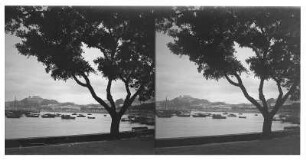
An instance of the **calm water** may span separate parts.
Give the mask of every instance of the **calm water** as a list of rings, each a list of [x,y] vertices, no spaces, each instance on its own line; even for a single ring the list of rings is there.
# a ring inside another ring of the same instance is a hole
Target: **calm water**
[[[196,118],[192,117],[176,117],[176,116],[169,118],[156,118],[156,138],[168,138],[179,137],[202,136],[221,135],[242,133],[257,132],[262,132],[263,118],[259,113],[256,117],[253,112],[252,114],[242,114],[248,118],[244,119],[235,117],[227,117],[227,119],[213,119],[210,117],[203,118],[203,117]],[[283,123],[279,121],[274,121],[272,127],[273,131],[279,130],[283,130],[284,126],[296,126],[293,124],[287,123]]]
[[[74,120],[63,120],[59,117],[51,118],[40,118],[42,117],[36,118],[25,117],[17,118],[5,118],[5,138],[8,139],[20,138],[35,137],[55,136],[72,135],[86,134],[101,133],[109,133],[110,130],[111,118],[108,114],[106,118],[103,114],[93,114],[97,119],[89,119],[86,117],[78,117]],[[154,126],[150,126],[139,124],[140,123],[120,122],[120,131],[130,131],[132,127],[141,126],[146,126],[149,128],[154,128]]]

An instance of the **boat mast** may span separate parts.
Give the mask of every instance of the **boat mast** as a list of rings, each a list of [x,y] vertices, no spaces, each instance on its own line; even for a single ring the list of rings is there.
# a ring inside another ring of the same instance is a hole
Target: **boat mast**
[[[13,105],[14,103],[13,110],[17,111],[16,100],[16,96],[14,96],[14,101]]]
[[[167,109],[167,101],[168,101],[166,96],[165,108],[166,111]]]

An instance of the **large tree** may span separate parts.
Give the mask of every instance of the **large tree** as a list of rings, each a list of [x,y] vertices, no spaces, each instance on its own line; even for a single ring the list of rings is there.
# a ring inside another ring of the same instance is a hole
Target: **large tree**
[[[116,7],[43,7],[33,6],[21,7],[7,6],[5,10],[6,14],[5,19],[5,25],[6,32],[21,38],[22,42],[15,45],[21,55],[37,57],[38,61],[43,63],[46,71],[56,80],[63,80],[72,79],[79,85],[88,89],[93,98],[107,110],[112,119],[110,133],[115,137],[119,137],[119,126],[121,117],[132,104],[137,97],[141,101],[149,100],[154,94],[155,58],[154,54],[155,40],[154,19],[152,10],[148,8]],[[89,74],[96,74],[107,80],[106,95],[107,102],[98,96],[90,81]],[[111,90],[114,81],[123,81],[126,92],[126,96],[121,107],[114,101]],[[83,47],[95,48],[101,50],[101,55],[93,61],[98,68],[96,69],[85,60],[84,55]]]
[[[174,42],[167,45],[173,53],[179,55],[188,55],[190,60],[198,66],[198,71],[201,72],[206,79],[216,79],[225,78],[230,84],[241,89],[243,94],[260,112],[264,116],[263,129],[263,135],[267,136],[271,134],[272,119],[279,109],[285,102],[289,98],[298,98],[300,85],[300,8],[234,8],[212,7],[175,7],[173,11],[174,16],[166,18],[158,24],[158,29],[167,32],[170,36],[174,38]],[[259,101],[250,95],[243,82],[242,74],[253,72],[254,76],[259,79],[258,92],[258,97]],[[275,105],[271,106],[267,101],[263,92],[264,84],[269,80],[274,81],[278,89],[278,94]],[[246,47],[252,49],[255,54],[246,60],[249,66],[247,69],[237,58],[235,52],[235,47],[236,43],[240,47]]]

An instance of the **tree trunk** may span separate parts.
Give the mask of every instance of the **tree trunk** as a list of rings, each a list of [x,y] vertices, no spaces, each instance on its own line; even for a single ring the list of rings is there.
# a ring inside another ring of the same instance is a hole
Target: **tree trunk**
[[[272,132],[271,133],[272,124],[273,116],[267,115],[268,116],[264,116],[263,128],[262,129],[262,134],[264,138],[268,138],[270,137]]]
[[[110,117],[112,117],[112,119],[110,131],[111,137],[115,139],[119,139],[119,137],[120,139],[119,134],[120,119],[121,119],[118,115],[114,115]]]

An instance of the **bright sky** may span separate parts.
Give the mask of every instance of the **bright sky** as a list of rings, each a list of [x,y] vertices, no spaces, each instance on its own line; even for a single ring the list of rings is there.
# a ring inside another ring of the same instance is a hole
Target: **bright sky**
[[[42,63],[38,62],[35,57],[27,57],[17,53],[18,52],[14,45],[20,41],[18,38],[10,35],[5,35],[5,101],[13,100],[16,95],[16,100],[20,100],[29,96],[37,95],[47,99],[54,99],[60,102],[73,102],[78,104],[82,104],[97,103],[91,96],[89,92],[86,88],[79,86],[75,81],[71,79],[66,81],[55,81],[50,75],[45,72],[45,68]],[[106,79],[99,75],[92,75],[89,77],[91,80],[91,82],[96,92],[102,99],[106,99],[106,89],[107,83]],[[115,82],[112,86],[112,91],[114,99],[124,98],[126,94],[125,89],[123,83],[119,82]],[[96,49],[89,49],[84,47],[84,57],[88,60],[92,60],[101,53]]]
[[[211,80],[207,80],[197,71],[197,67],[194,63],[189,60],[187,56],[178,56],[170,52],[166,44],[172,40],[171,38],[163,34],[157,33],[156,40],[156,57],[157,69],[156,82],[157,80],[156,89],[156,100],[163,100],[167,97],[171,99],[181,95],[189,95],[196,98],[200,98],[209,100],[213,102],[218,101],[225,102],[233,104],[240,103],[249,103],[243,95],[239,88],[231,85],[224,79],[220,79],[219,81]],[[258,99],[258,90],[259,80],[254,78],[252,74],[245,75],[244,74],[242,78],[245,85],[250,95],[251,95],[256,99]],[[275,82],[266,82],[264,88],[264,92],[267,98],[276,98],[278,94]],[[247,48],[243,48],[235,47],[237,52],[236,54],[238,58],[244,65],[248,65],[246,64],[245,59],[253,54],[252,50]]]
[[[242,94],[240,89],[231,85],[224,79],[218,81],[212,80],[206,80],[201,74],[197,72],[197,66],[185,56],[180,57],[171,53],[166,44],[171,41],[170,37],[157,33],[156,40],[156,60],[157,67],[156,74],[156,96],[157,100],[163,100],[167,97],[171,99],[181,95],[190,95],[197,98],[207,99],[211,101],[220,101],[230,103],[249,103]],[[61,81],[55,81],[50,75],[45,72],[44,67],[42,63],[38,63],[35,57],[27,57],[20,55],[14,45],[19,42],[19,39],[10,35],[5,35],[5,42],[5,101],[13,100],[15,96],[19,100],[29,96],[38,95],[44,98],[57,100],[61,102],[73,102],[79,104],[83,104],[96,103],[87,89],[76,84],[73,80]],[[100,75],[90,75],[91,82],[100,98],[106,99],[105,93],[107,81]],[[250,94],[256,99],[258,99],[258,89],[259,81],[251,74],[242,76],[244,83]],[[274,82],[265,82],[264,91],[267,99],[277,97],[277,89]],[[113,84],[112,92],[115,99],[122,98],[126,95],[124,86],[120,81]],[[243,61],[254,53],[249,49],[236,47],[238,58],[242,61],[244,65],[248,65]],[[90,62],[101,53],[96,49],[89,49],[84,46],[84,57]]]

